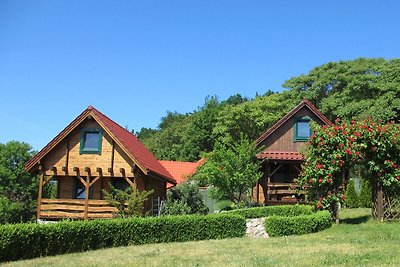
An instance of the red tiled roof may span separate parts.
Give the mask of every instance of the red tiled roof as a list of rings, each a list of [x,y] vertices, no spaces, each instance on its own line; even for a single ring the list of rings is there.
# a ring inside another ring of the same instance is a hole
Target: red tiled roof
[[[142,171],[146,173],[150,171],[164,178],[175,185],[176,181],[172,176],[158,161],[154,156],[137,138],[137,137],[125,129],[93,107],[90,106],[85,110],[52,140],[39,152],[30,160],[25,165],[25,169],[29,170],[53,148],[85,119],[90,115],[101,125],[104,129],[121,147],[138,166]]]
[[[92,111],[109,130],[113,134],[115,138],[119,140],[126,149],[132,158],[133,157],[141,165],[148,170],[171,180],[173,183],[176,182],[170,173],[164,168],[150,151],[140,142],[136,136],[94,108],[92,106]]]
[[[164,167],[172,176],[176,181],[178,185],[186,181],[190,176],[194,174],[198,167],[204,163],[204,159],[200,159],[199,161],[195,162],[189,162],[173,161],[161,160],[159,161]],[[167,187],[171,187],[171,184],[168,184]]]
[[[293,116],[302,108],[306,106],[320,119],[327,125],[333,125],[333,123],[318,110],[311,102],[306,99],[303,99],[303,101],[283,117],[276,123],[272,126],[265,132],[256,140],[257,145],[261,143],[270,135],[287,121]]]
[[[305,159],[304,158],[299,152],[279,151],[261,151],[257,156],[258,159],[264,159],[281,160],[298,161],[302,161]]]

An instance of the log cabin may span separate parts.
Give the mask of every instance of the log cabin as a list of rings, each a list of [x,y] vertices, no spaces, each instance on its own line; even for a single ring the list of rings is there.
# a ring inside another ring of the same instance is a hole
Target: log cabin
[[[130,186],[135,190],[154,190],[151,199],[165,199],[167,184],[176,185],[176,180],[143,144],[139,141],[135,135],[125,129],[93,107],[89,106],[39,152],[25,164],[25,170],[31,173],[38,174],[40,178],[39,183],[37,215],[37,220],[79,219],[111,218],[116,211],[104,198],[103,190],[109,190],[110,184],[119,189],[124,189]],[[44,184],[54,181],[57,186],[57,197],[52,199],[42,197]],[[145,204],[145,210],[150,211],[155,209],[151,200]]]
[[[308,100],[305,99],[265,132],[256,140],[257,146],[263,149],[257,156],[258,159],[263,161],[262,166],[263,175],[258,181],[252,191],[253,201],[261,204],[270,205],[300,203],[304,201],[304,194],[296,195],[295,190],[289,189],[293,184],[295,178],[299,176],[302,164],[304,160],[302,152],[305,152],[307,142],[312,133],[310,126],[312,121],[321,125],[332,125],[332,122],[327,118]]]

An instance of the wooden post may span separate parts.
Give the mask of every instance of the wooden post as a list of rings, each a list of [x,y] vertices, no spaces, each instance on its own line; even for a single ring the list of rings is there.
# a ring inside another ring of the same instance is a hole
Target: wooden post
[[[377,199],[377,203],[376,207],[377,211],[376,210],[377,218],[379,221],[383,221],[383,216],[384,218],[383,211],[383,192],[382,187],[380,182],[378,180],[377,185],[377,195],[376,193]]]
[[[89,200],[90,182],[90,168],[86,167],[85,170],[87,172],[85,184],[85,194],[84,211],[84,220],[87,220],[88,218],[88,210]]]
[[[37,214],[37,220],[39,220],[40,219],[41,209],[42,195],[43,187],[44,173],[42,172],[42,168],[43,167],[39,166],[39,172],[40,170],[39,179],[39,186],[38,197]]]
[[[264,190],[264,202],[266,205],[269,200],[269,192],[268,188],[270,181],[270,166],[269,161],[267,158],[266,165],[266,188]]]

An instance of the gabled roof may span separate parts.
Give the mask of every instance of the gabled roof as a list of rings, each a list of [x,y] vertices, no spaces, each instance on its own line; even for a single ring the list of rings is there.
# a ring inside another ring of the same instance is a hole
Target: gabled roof
[[[274,160],[294,161],[302,161],[305,159],[304,158],[299,152],[279,151],[263,151],[257,155],[257,158],[260,159],[266,159],[266,158]]]
[[[158,161],[152,153],[140,142],[136,136],[121,126],[93,107],[91,105],[85,110],[54,138],[39,152],[31,159],[26,163],[25,168],[28,171],[34,166],[62,140],[90,115],[111,137],[137,166],[146,174],[151,172],[165,179],[174,184],[176,183],[175,179],[172,176]]]
[[[261,143],[269,136],[274,132],[287,121],[290,119],[299,111],[304,107],[308,107],[319,119],[327,125],[333,125],[333,123],[318,110],[311,102],[306,99],[303,99],[301,103],[294,108],[271,127],[265,132],[256,140],[256,144],[258,145]]]
[[[172,175],[172,177],[176,180],[177,184],[180,184],[186,181],[189,177],[195,173],[198,167],[204,163],[203,159],[198,160],[200,161],[194,162],[170,161],[164,160],[159,161],[164,168]]]

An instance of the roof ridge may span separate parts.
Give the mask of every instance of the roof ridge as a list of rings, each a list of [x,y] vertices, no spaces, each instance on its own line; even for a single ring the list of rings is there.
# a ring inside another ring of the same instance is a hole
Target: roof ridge
[[[318,117],[325,123],[329,125],[330,125],[334,124],[316,108],[308,99],[304,98],[301,102],[286,114],[268,129],[262,134],[261,134],[259,138],[257,138],[256,143],[258,145],[262,142],[271,134],[283,124],[297,112],[302,108],[306,106]]]

